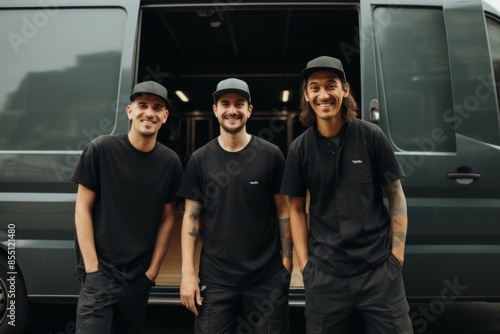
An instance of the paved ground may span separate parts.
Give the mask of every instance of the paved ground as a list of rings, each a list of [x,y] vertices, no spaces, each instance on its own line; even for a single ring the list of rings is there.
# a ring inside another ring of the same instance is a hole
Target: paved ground
[[[411,309],[410,314],[413,320],[415,334],[495,334],[500,333],[500,303],[472,302],[455,302],[450,304],[436,303],[410,303]],[[74,334],[74,318],[75,304],[32,304],[32,324],[30,334]],[[144,334],[185,334],[192,333],[192,326],[193,316],[187,310],[180,306],[166,306],[150,305],[148,309],[146,328]],[[292,308],[290,316],[291,320],[291,334],[305,334],[305,324],[303,314],[303,308]],[[352,334],[362,334],[361,330],[355,330]]]

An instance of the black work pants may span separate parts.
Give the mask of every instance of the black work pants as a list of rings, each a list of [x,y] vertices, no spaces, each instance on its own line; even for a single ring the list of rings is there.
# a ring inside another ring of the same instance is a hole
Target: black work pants
[[[98,272],[85,274],[81,285],[81,289],[77,305],[76,330],[76,334],[107,334],[111,333],[128,334],[137,334],[142,333],[143,326],[145,318],[145,311],[147,304],[150,290],[153,284],[145,274],[131,280],[118,279],[99,270]]]
[[[202,334],[272,334],[287,334],[289,330],[288,295],[290,280],[290,274],[284,267],[267,280],[256,286],[241,290],[217,288],[201,285],[202,305],[199,309],[199,314],[195,319],[195,334]]]
[[[311,262],[307,263],[303,273],[306,298],[305,314],[306,316],[307,334],[346,334],[350,333],[354,312],[360,312],[364,321],[365,333],[370,334],[409,334],[413,333],[409,312],[409,307],[406,298],[402,276],[402,269],[398,260],[391,254],[387,261],[369,271],[353,276],[333,276],[325,273],[314,266]]]

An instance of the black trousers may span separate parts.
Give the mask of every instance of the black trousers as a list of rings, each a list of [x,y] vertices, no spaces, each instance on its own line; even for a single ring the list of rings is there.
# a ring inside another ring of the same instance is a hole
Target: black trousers
[[[307,263],[303,273],[306,298],[306,304],[305,309],[307,333],[312,334],[326,333],[331,334],[350,334],[352,319],[355,311],[361,313],[364,320],[365,334],[409,334],[413,333],[411,321],[408,313],[409,307],[406,298],[402,276],[402,269],[398,260],[391,254],[387,261],[368,271],[359,275],[342,277],[328,275],[314,266],[311,262]]]
[[[243,290],[234,290],[205,286],[201,283],[201,294],[204,301],[199,309],[199,314],[195,319],[195,334],[202,334],[265,334],[287,334],[289,330],[288,293],[290,282],[290,274],[284,267],[266,281],[259,285]]]
[[[83,279],[77,306],[76,327],[76,334],[107,334],[111,333],[122,334],[137,334],[142,333],[145,317],[145,312],[151,288],[153,284],[145,274],[132,280],[118,279],[99,270],[98,272],[86,274]]]

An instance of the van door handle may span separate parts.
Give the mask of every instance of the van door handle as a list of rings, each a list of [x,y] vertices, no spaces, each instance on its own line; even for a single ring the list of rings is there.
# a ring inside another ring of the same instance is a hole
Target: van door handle
[[[466,185],[471,183],[481,178],[481,174],[473,171],[472,168],[466,166],[462,166],[458,168],[457,168],[456,172],[449,172],[447,175],[448,179],[455,180],[457,183]]]
[[[372,99],[369,106],[369,114],[370,122],[374,123],[375,124],[379,124],[380,120],[380,116],[379,112],[378,101],[377,99]]]

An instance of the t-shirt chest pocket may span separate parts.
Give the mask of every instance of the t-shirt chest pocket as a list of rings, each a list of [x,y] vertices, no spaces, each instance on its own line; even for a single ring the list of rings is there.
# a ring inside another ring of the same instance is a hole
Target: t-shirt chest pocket
[[[351,184],[368,183],[372,183],[372,170],[370,161],[367,156],[362,156],[358,158],[354,157],[349,159],[348,164],[349,168],[349,172],[348,172]]]
[[[259,180],[246,180],[244,184],[244,190],[243,188],[245,200],[249,203],[253,203],[266,201],[268,196],[267,187],[265,181]]]

